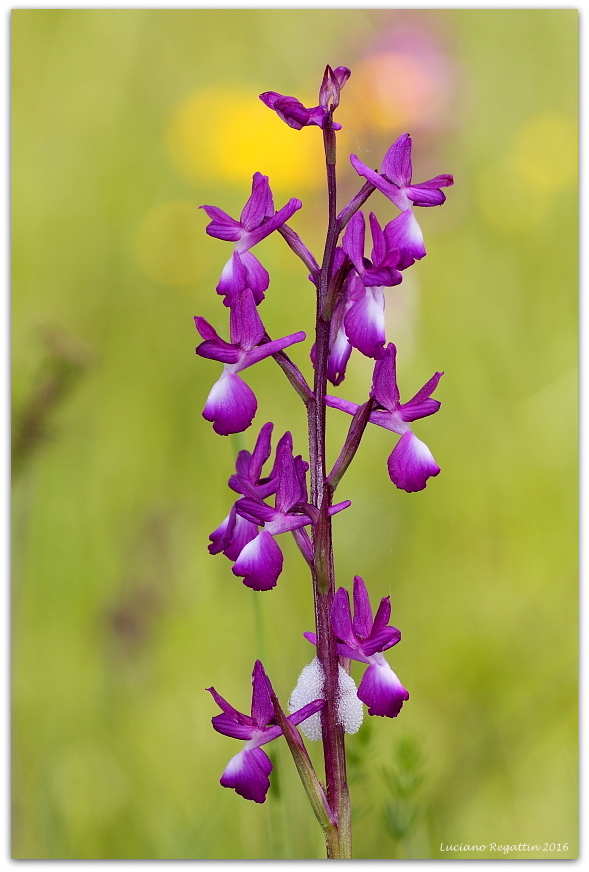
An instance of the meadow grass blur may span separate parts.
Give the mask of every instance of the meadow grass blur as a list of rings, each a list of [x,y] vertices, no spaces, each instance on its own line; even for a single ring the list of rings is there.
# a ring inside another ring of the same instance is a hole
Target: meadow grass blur
[[[210,684],[242,711],[248,705],[251,664],[260,656],[283,702],[313,652],[301,634],[314,626],[307,567],[284,535],[285,570],[273,592],[256,596],[231,574],[229,561],[207,553],[208,536],[228,511],[236,440],[217,437],[200,413],[219,364],[195,358],[193,315],[203,315],[225,335],[227,314],[213,288],[230,249],[205,235],[204,202],[238,215],[256,170],[269,174],[277,206],[298,195],[305,205],[291,222],[318,257],[325,218],[318,130],[291,131],[256,99],[266,89],[294,95],[312,106],[325,64],[350,66],[353,75],[342,93],[340,167],[342,198],[360,187],[346,157],[350,151],[376,167],[391,141],[407,129],[414,138],[414,179],[450,171],[456,180],[442,209],[419,211],[428,254],[387,297],[388,333],[398,346],[400,395],[406,401],[436,370],[443,370],[440,413],[415,427],[443,470],[420,495],[396,491],[385,472],[392,436],[372,427],[337,494],[353,504],[335,520],[336,580],[345,587],[361,574],[373,599],[391,594],[392,620],[404,637],[388,658],[411,695],[397,720],[369,718],[348,741],[356,859],[447,858],[439,844],[569,844],[568,852],[514,854],[510,857],[560,859],[576,857],[577,467],[577,10],[12,10],[12,362],[15,453],[12,537],[12,857],[22,859],[311,859],[323,856],[321,835],[283,743],[272,744],[275,767],[268,803],[259,807],[220,787],[217,779],[237,745],[211,730]],[[313,327],[312,289],[304,269],[277,236],[255,250],[272,276],[262,316],[271,336]],[[246,447],[266,420],[293,432],[296,450],[306,454],[303,407],[271,360],[246,374],[260,401],[254,427],[241,436]],[[362,403],[369,383],[371,365],[354,353],[340,395]],[[329,417],[333,457],[349,423],[334,410]],[[397,212],[374,196],[368,206],[387,221]],[[308,345],[293,348],[292,356],[309,374]],[[463,852],[454,856],[499,859],[498,854]]]

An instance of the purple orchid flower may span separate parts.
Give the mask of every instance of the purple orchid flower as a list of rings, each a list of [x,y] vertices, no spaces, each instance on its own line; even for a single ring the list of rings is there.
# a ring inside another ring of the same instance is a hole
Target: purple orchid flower
[[[271,109],[289,126],[294,129],[299,130],[306,126],[316,125],[323,128],[334,110],[338,106],[341,89],[351,74],[350,70],[345,67],[337,67],[334,71],[327,65],[319,92],[319,106],[307,108],[297,99],[291,96],[282,95],[272,91],[265,92],[259,95],[260,100]],[[332,122],[332,129],[337,130],[341,129],[341,125]]]
[[[272,769],[271,761],[261,747],[282,735],[282,728],[275,723],[275,714],[269,691],[268,680],[261,662],[256,660],[252,674],[252,691],[251,712],[249,716],[238,711],[216,692],[213,687],[207,688],[223,713],[212,717],[212,725],[217,732],[227,736],[245,741],[245,746],[229,762],[225,768],[220,780],[222,786],[234,789],[243,798],[259,803],[263,803],[270,785],[269,776]],[[316,699],[287,717],[294,727],[322,709],[324,700]]]
[[[274,470],[267,478],[261,478],[262,468],[270,455],[273,424],[269,422],[263,425],[258,435],[253,452],[243,450],[239,452],[236,461],[236,471],[228,480],[229,487],[240,495],[263,499],[276,492],[276,477]],[[235,502],[228,515],[219,526],[209,535],[210,543],[208,549],[210,554],[224,553],[230,560],[235,561],[247,543],[256,537],[259,531],[258,525],[238,515]]]
[[[359,160],[356,155],[350,155],[350,161],[358,174],[364,177],[383,193],[402,211],[418,206],[432,206],[441,205],[446,199],[440,188],[453,185],[453,176],[446,174],[437,176],[422,183],[412,184],[411,138],[409,133],[401,135],[390,147],[382,160],[380,174],[372,170]]]
[[[388,625],[391,609],[389,596],[382,598],[374,620],[367,590],[362,578],[355,575],[353,585],[354,616],[352,621],[348,592],[340,587],[335,594],[331,611],[332,628],[339,642],[338,655],[368,664],[357,691],[358,698],[368,706],[368,714],[387,717],[397,717],[404,702],[410,697],[381,653],[399,642],[402,635],[397,628]]]
[[[302,205],[300,199],[292,198],[279,211],[275,211],[268,177],[256,172],[252,179],[252,191],[242,211],[239,222],[217,207],[206,205],[201,206],[211,220],[206,229],[207,234],[215,238],[235,243],[233,255],[224,266],[217,288],[218,293],[225,296],[225,304],[230,306],[230,298],[233,292],[249,287],[253,293],[256,304],[261,302],[269,284],[269,277],[266,270],[249,250],[254,246],[288,221]]]
[[[356,212],[349,222],[342,241],[343,248],[354,265],[357,275],[349,277],[347,289],[348,297],[352,304],[346,313],[344,322],[345,331],[350,343],[368,357],[379,358],[382,354],[383,347],[386,341],[384,312],[385,300],[382,288],[399,284],[403,279],[399,270],[400,254],[398,248],[391,247],[375,215],[371,213],[369,217],[373,246],[370,260],[364,256],[365,232],[365,221],[362,212]]]
[[[352,621],[348,592],[342,587],[336,591],[331,610],[331,625],[338,642],[338,656],[369,664],[357,690],[357,697],[368,706],[368,715],[395,717],[400,713],[403,702],[408,699],[409,695],[381,653],[401,641],[401,632],[396,628],[388,625],[391,609],[389,596],[382,598],[374,620],[369,598],[363,579],[355,575],[353,585],[354,617]],[[316,646],[316,633],[305,632],[303,637]]]
[[[357,155],[350,155],[350,161],[358,174],[368,180],[401,210],[401,215],[397,216],[385,229],[385,235],[390,248],[398,248],[401,253],[398,268],[402,270],[425,255],[422,232],[412,210],[414,206],[430,207],[442,204],[446,198],[440,188],[453,185],[453,176],[446,174],[437,176],[422,183],[412,184],[411,137],[407,132],[401,136],[393,143],[384,156],[379,173],[371,169],[358,159]]]
[[[194,350],[199,356],[219,361],[224,364],[223,373],[210,391],[202,414],[205,419],[211,422],[216,433],[223,435],[240,432],[250,426],[257,409],[257,403],[253,390],[236,374],[273,354],[305,338],[305,332],[297,332],[276,340],[264,342],[265,330],[257,311],[252,290],[245,288],[233,293],[230,298],[230,343],[223,341],[211,325],[203,318],[198,316],[194,318],[196,327],[204,341]]]
[[[236,502],[235,508],[238,515],[261,528],[257,535],[246,544],[235,561],[232,571],[237,576],[243,577],[243,584],[256,590],[268,590],[274,587],[283,567],[283,554],[274,537],[282,533],[301,529],[312,522],[313,508],[307,502],[306,473],[308,466],[299,455],[293,458],[291,433],[286,432],[277,445],[275,466],[271,477],[275,482],[275,503],[273,507],[264,502],[260,494],[244,497]],[[330,516],[348,507],[352,503],[345,501],[329,508]]]
[[[407,423],[434,414],[442,404],[429,396],[435,389],[443,373],[437,371],[428,382],[405,404],[401,404],[396,378],[396,348],[393,343],[389,343],[382,358],[375,363],[371,393],[378,405],[370,415],[369,422],[394,432],[401,436],[388,459],[388,471],[392,482],[399,488],[408,492],[420,491],[425,487],[429,477],[438,475],[440,470],[427,446],[413,434]],[[325,400],[327,405],[353,415],[360,408],[357,404],[332,396],[326,396]]]

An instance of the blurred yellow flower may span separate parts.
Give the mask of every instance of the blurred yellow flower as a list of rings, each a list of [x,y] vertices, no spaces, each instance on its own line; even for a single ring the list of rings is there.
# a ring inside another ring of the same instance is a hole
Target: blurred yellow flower
[[[204,218],[197,210],[196,204],[184,201],[169,201],[156,206],[145,215],[138,229],[136,237],[136,253],[142,271],[151,279],[161,284],[172,286],[181,286],[194,283],[200,274],[198,251],[202,243],[204,228]]]
[[[238,86],[205,89],[193,94],[172,113],[166,131],[166,145],[171,161],[179,173],[190,182],[200,183],[214,179],[244,186],[256,170],[268,176],[273,190],[296,196],[302,190],[314,190],[324,182],[324,161],[321,135],[317,129],[297,131],[290,128],[260,102],[254,91]]]
[[[513,149],[513,160],[518,172],[524,180],[537,189],[548,192],[554,192],[574,184],[577,177],[578,148],[577,139],[577,125],[574,119],[567,116],[554,113],[546,113],[529,118],[520,128],[515,137]]]

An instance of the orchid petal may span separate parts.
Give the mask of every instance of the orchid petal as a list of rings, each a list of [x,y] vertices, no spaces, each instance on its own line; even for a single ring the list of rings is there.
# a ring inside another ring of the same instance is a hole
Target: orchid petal
[[[260,478],[263,466],[269,458],[271,453],[271,438],[274,426],[273,422],[266,422],[261,428],[251,455],[248,472],[251,481],[255,482]]]
[[[411,208],[404,210],[403,212],[385,226],[384,232],[387,243],[391,249],[398,249],[400,253],[398,268],[402,270],[412,265],[415,261],[423,258],[426,253],[422,232]]]
[[[364,674],[358,689],[358,696],[368,707],[368,714],[377,716],[390,717],[396,717],[399,713],[404,702],[409,698],[409,694],[402,685],[398,678],[384,658],[376,655]]]
[[[248,232],[260,225],[265,218],[274,213],[272,195],[269,185],[269,178],[256,171],[252,178],[252,187],[251,194],[244,206],[241,213],[239,222],[245,231]]]
[[[387,346],[381,359],[377,360],[374,367],[371,394],[377,401],[380,405],[390,412],[396,412],[399,407],[399,392],[396,379],[396,346],[390,342]]]
[[[308,123],[309,115],[309,111],[296,98],[285,95],[281,95],[276,92],[268,91],[259,95],[259,99],[269,108],[276,112],[279,117],[289,126],[295,129],[299,130]]]
[[[328,516],[330,517],[348,508],[351,504],[351,500],[345,500],[333,505],[328,508]]]
[[[357,662],[368,663],[370,662],[367,656],[366,657],[361,648],[352,648],[344,643],[338,643],[337,646],[338,655],[341,657],[353,660]]]
[[[254,498],[244,497],[236,502],[235,507],[238,515],[253,523],[262,525],[271,522],[277,514],[276,510],[260,500]]]
[[[400,188],[405,187],[410,184],[412,176],[411,152],[412,144],[410,135],[407,132],[398,138],[388,149],[383,158],[381,166],[381,174]]]
[[[234,561],[248,542],[255,538],[258,532],[258,524],[237,514],[235,503],[231,509],[230,513],[218,528],[209,535],[211,543],[208,548],[210,554],[224,553],[228,559]]]
[[[377,358],[381,356],[383,347],[386,341],[384,312],[385,304],[384,295],[380,287],[366,288],[362,298],[351,305],[344,318],[344,326],[347,337],[352,346],[356,348],[367,357]]]
[[[232,218],[226,213],[218,207],[204,205],[199,207],[204,210],[211,221],[206,227],[205,232],[212,237],[220,239],[224,241],[237,241],[241,238],[243,231],[239,222]]]
[[[383,231],[375,214],[371,212],[369,215],[369,220],[373,245],[371,253],[371,259],[374,264],[381,264],[387,253],[387,246]]]
[[[247,724],[238,723],[232,718],[224,713],[213,717],[211,721],[213,728],[218,732],[229,737],[246,741],[251,738],[254,728],[251,723]]]
[[[338,386],[345,378],[346,369],[353,347],[348,338],[345,332],[345,328],[341,328],[338,332],[330,350],[327,369],[327,378],[334,386]]]
[[[258,227],[247,233],[238,246],[240,252],[244,251],[252,247],[280,227],[290,219],[294,213],[302,207],[302,202],[296,198],[291,198],[281,209],[272,216],[268,218]]]
[[[233,364],[237,362],[240,356],[240,352],[237,347],[222,340],[208,339],[195,348],[195,353],[200,356],[206,359],[210,359],[227,364]]]
[[[408,429],[397,412],[391,412],[376,410],[370,414],[369,422],[395,433],[398,435],[403,435]]]
[[[288,719],[295,727],[324,708],[325,702],[322,698],[318,698],[300,708],[288,716]]]
[[[229,305],[232,295],[247,288],[247,272],[243,264],[237,251],[234,251],[229,259],[224,266],[218,283],[216,287],[217,293],[226,296],[225,305]]]
[[[203,340],[216,340],[220,342],[223,341],[209,322],[201,316],[194,316],[193,321],[194,319],[195,326],[200,335]]]
[[[342,248],[349,257],[357,271],[360,275],[364,270],[364,264],[363,259],[364,255],[365,233],[365,222],[363,212],[357,211],[352,217],[348,223],[342,239]]]
[[[447,198],[441,190],[433,190],[421,185],[413,185],[405,188],[406,197],[411,200],[414,205],[422,207],[431,207],[443,204]]]
[[[437,371],[428,382],[406,403],[400,406],[399,411],[403,421],[410,422],[414,420],[423,418],[435,413],[439,409],[441,405],[440,401],[432,399],[430,395],[435,389],[443,373]]]
[[[230,531],[231,515],[228,515],[214,531],[209,535],[210,543],[208,547],[209,554],[215,555],[214,554],[222,553],[230,540]]]
[[[307,515],[300,513],[289,513],[285,514],[277,514],[270,522],[265,525],[265,529],[272,535],[278,535],[282,533],[294,531],[310,524],[312,519]]]
[[[388,649],[398,643],[401,638],[401,633],[396,627],[384,627],[376,633],[372,632],[369,639],[362,644],[362,651],[367,658],[373,655],[377,652],[381,652]]]
[[[253,254],[249,251],[245,251],[239,256],[245,268],[247,285],[252,291],[256,305],[260,304],[264,298],[264,294],[269,286],[269,275],[267,271]]]
[[[229,761],[221,777],[220,782],[223,787],[233,788],[243,798],[260,803],[264,802],[270,785],[268,777],[272,769],[272,765],[267,755],[259,748],[255,747],[250,749],[244,748]]]
[[[247,352],[254,348],[261,340],[265,334],[265,330],[257,310],[252,292],[248,287],[233,293],[229,302],[230,308],[230,334],[231,342]]]
[[[407,492],[416,492],[425,489],[428,478],[439,474],[440,470],[427,446],[412,433],[408,430],[400,439],[388,459],[388,469],[391,480],[397,487]]]
[[[300,331],[281,338],[263,343],[252,349],[244,355],[242,364],[238,369],[244,369],[292,345],[302,341],[306,338],[306,334],[302,331]]]
[[[364,581],[361,577],[355,576],[353,582],[353,593],[354,615],[352,624],[355,635],[361,638],[366,638],[370,635],[373,624],[373,618],[372,611],[368,594]]]
[[[294,459],[292,455],[292,440],[285,441],[277,446],[277,469],[278,483],[276,493],[276,509],[282,513],[286,513],[296,504],[304,500],[305,496],[301,489],[301,483],[296,473]]]
[[[254,394],[247,384],[235,374],[225,370],[210,391],[202,414],[205,419],[213,423],[213,430],[220,435],[226,435],[243,431],[249,427],[257,410],[257,402]]]
[[[255,590],[268,590],[275,586],[277,580],[282,570],[283,560],[282,552],[270,534],[265,530],[261,530],[257,537],[247,544],[242,551],[234,565],[231,571],[237,576],[243,576],[243,584]]]
[[[274,716],[274,708],[270,697],[266,675],[261,662],[256,659],[252,675],[252,691],[251,716],[253,724],[259,729],[266,727],[272,720]]]
[[[217,693],[214,687],[206,688],[206,689],[213,697],[216,703],[225,715],[231,718],[236,723],[244,725],[251,725],[251,719],[234,708],[221,696]]]
[[[381,599],[372,625],[370,636],[381,631],[388,623],[391,614],[390,597],[386,596]]]
[[[353,648],[357,647],[356,637],[352,628],[352,621],[348,593],[345,588],[339,587],[334,596],[330,613],[332,629],[338,640],[348,645]]]
[[[328,395],[325,395],[325,402],[327,406],[337,409],[353,416],[360,407],[359,405],[346,400],[342,398]]]
[[[396,205],[400,208],[403,208],[406,200],[396,185],[390,182],[377,172],[371,169],[363,163],[354,155],[350,155],[350,161],[353,167],[358,174],[365,178],[386,196]]]

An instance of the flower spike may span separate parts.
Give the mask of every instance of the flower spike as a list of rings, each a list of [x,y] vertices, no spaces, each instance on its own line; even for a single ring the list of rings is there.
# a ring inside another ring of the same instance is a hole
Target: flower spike
[[[333,503],[337,488],[356,455],[368,423],[397,434],[386,464],[392,484],[408,493],[421,491],[440,470],[428,447],[414,435],[412,422],[436,414],[441,404],[433,396],[443,372],[436,372],[410,399],[402,404],[396,374],[397,347],[386,337],[385,307],[388,288],[401,284],[404,271],[427,254],[416,208],[442,205],[454,177],[445,174],[414,183],[410,134],[401,134],[386,151],[379,170],[366,166],[354,153],[349,160],[361,180],[359,190],[341,209],[338,205],[336,132],[342,127],[333,120],[351,70],[326,65],[320,84],[317,105],[306,106],[295,97],[267,90],[258,98],[291,128],[320,127],[325,161],[327,224],[321,257],[317,258],[287,222],[303,204],[293,197],[276,211],[268,177],[259,172],[252,174],[251,190],[237,218],[212,205],[201,205],[208,218],[206,234],[231,244],[216,289],[229,311],[228,338],[223,338],[203,316],[193,319],[201,339],[195,354],[221,364],[220,375],[208,394],[202,414],[220,435],[236,434],[250,427],[257,411],[257,400],[241,372],[272,355],[306,409],[309,463],[294,451],[289,429],[272,447],[274,424],[265,422],[248,450],[239,450],[228,483],[232,503],[225,518],[209,536],[209,554],[223,554],[231,563],[231,573],[253,591],[274,590],[285,563],[279,536],[290,532],[311,574],[315,631],[302,634],[316,647],[315,657],[302,671],[284,711],[259,660],[253,665],[250,713],[239,712],[212,687],[207,688],[219,710],[211,722],[216,731],[243,743],[222,771],[220,783],[250,801],[263,804],[269,791],[272,763],[263,746],[283,734],[313,811],[323,831],[328,859],[352,859],[351,826],[344,737],[359,730],[367,707],[369,716],[396,718],[410,695],[383,655],[401,640],[401,632],[391,624],[391,598],[384,596],[373,610],[363,578],[355,575],[351,589],[335,588],[332,516],[350,506],[349,500]],[[302,330],[272,340],[258,312],[270,283],[269,273],[252,252],[256,245],[276,230],[305,267],[315,298],[315,327],[310,356],[314,371],[312,384],[285,350],[306,338]],[[372,360],[372,383],[362,405],[327,394],[327,383],[341,384],[353,349]],[[352,416],[350,426],[329,474],[325,462],[331,450],[326,429],[326,405]],[[360,211],[377,189],[397,207],[382,227],[374,212]],[[324,785],[318,780],[302,737],[323,742]],[[350,675],[351,660],[363,665],[358,687]]]

